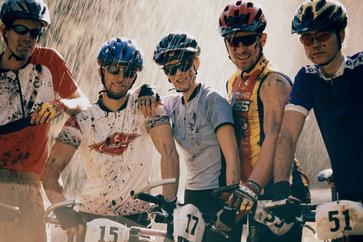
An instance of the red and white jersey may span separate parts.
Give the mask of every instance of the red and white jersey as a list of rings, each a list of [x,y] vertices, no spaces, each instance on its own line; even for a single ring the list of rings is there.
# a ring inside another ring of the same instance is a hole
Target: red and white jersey
[[[27,120],[27,124],[22,128],[15,128],[13,132],[9,132],[5,134],[0,134],[0,169],[6,169],[18,172],[28,172],[33,173],[39,176],[41,175],[47,158],[47,149],[48,135],[50,124],[31,126],[29,120],[30,114],[46,101],[50,102],[60,97],[65,98],[74,93],[78,88],[65,62],[58,52],[52,49],[36,47],[29,62],[22,68],[15,72],[14,71],[0,70],[0,128],[7,129],[5,125],[15,124],[23,120]]]
[[[80,199],[82,204],[80,210],[88,213],[111,216],[126,215],[147,211],[148,206],[139,200],[133,200],[130,196],[130,191],[139,189],[147,184],[147,179],[152,177],[153,165],[152,160],[153,144],[150,136],[148,130],[161,124],[169,123],[169,120],[164,111],[160,108],[160,114],[152,118],[145,118],[143,114],[138,110],[135,101],[139,93],[135,92],[130,95],[126,104],[121,107],[119,111],[114,112],[106,111],[101,99],[88,110],[80,113],[67,121],[63,129],[59,135],[57,141],[78,148],[84,167],[87,177],[87,184],[84,188]]]

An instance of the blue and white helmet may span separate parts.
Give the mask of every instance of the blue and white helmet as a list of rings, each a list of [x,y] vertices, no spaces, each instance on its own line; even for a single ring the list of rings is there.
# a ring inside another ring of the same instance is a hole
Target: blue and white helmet
[[[134,69],[138,71],[141,71],[143,67],[143,58],[140,50],[131,40],[124,38],[120,38],[116,37],[104,43],[99,52],[97,60],[99,65],[101,66],[118,65],[122,65],[128,68]]]

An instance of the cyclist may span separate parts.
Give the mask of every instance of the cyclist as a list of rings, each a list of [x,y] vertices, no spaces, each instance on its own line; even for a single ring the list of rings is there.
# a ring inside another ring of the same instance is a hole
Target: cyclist
[[[153,175],[153,163],[150,159],[153,149],[153,143],[161,156],[162,177],[167,178],[176,177],[169,170],[178,168],[178,158],[168,118],[160,105],[155,116],[147,118],[137,109],[135,100],[139,96],[152,93],[153,89],[145,84],[133,92],[129,91],[137,79],[137,74],[143,69],[143,60],[140,50],[131,40],[124,38],[113,38],[103,44],[98,54],[99,74],[103,87],[98,100],[91,108],[72,117],[66,122],[63,129],[57,137],[47,164],[43,180],[44,187],[49,198],[52,203],[60,202],[65,200],[62,187],[58,181],[61,172],[69,162],[74,153],[78,149],[87,177],[87,184],[80,197],[81,203],[78,213],[71,208],[60,208],[55,211],[56,216],[69,236],[84,236],[84,223],[95,218],[106,216],[113,220],[131,225],[139,224],[147,225],[147,204],[138,200],[133,200],[130,196],[130,191],[147,185],[147,179]],[[176,194],[169,189],[164,194],[169,198],[174,198]]]
[[[162,38],[155,48],[154,55],[154,61],[161,66],[170,83],[174,86],[177,94],[163,97],[163,102],[166,112],[171,120],[174,138],[181,147],[185,163],[187,167],[187,175],[185,187],[184,200],[185,204],[194,204],[205,215],[215,214],[222,206],[219,200],[211,196],[211,190],[225,184],[225,176],[228,184],[239,182],[239,163],[237,145],[233,128],[233,120],[231,110],[226,100],[216,91],[197,81],[197,73],[200,63],[200,48],[195,38],[183,33],[171,33]],[[224,241],[217,235],[211,235],[207,234],[204,238],[205,241]]]
[[[239,189],[230,196],[229,203],[240,209],[241,216],[255,207],[257,196],[262,200],[270,200],[273,196],[273,183],[271,178],[273,171],[273,158],[284,110],[291,88],[291,81],[286,75],[274,69],[263,52],[263,48],[266,42],[267,35],[264,31],[267,23],[262,9],[258,6],[251,2],[236,1],[238,2],[226,5],[219,19],[219,30],[224,40],[229,57],[237,68],[236,72],[230,77],[226,84],[229,102],[232,108],[242,168],[242,182]],[[301,241],[302,229],[299,225],[289,226],[282,234],[275,234],[264,225],[255,221],[250,221],[250,225],[255,229],[249,233],[251,241]],[[307,200],[309,194],[306,181],[299,170],[297,161],[295,161],[292,176],[292,187],[294,194],[303,200]],[[291,161],[295,160],[291,156]],[[240,201],[236,203],[236,199]]]
[[[292,33],[298,33],[306,55],[315,64],[302,67],[296,76],[288,104],[285,109],[285,113],[278,141],[274,165],[276,199],[286,198],[289,194],[287,183],[291,160],[294,155],[297,142],[309,111],[313,108],[330,159],[333,172],[333,176],[340,199],[363,201],[363,180],[359,172],[363,169],[363,121],[363,110],[361,106],[363,99],[361,93],[363,89],[363,53],[360,52],[350,57],[344,55],[341,48],[345,37],[345,29],[347,25],[347,16],[345,8],[338,2],[326,0],[315,0],[313,1],[306,1],[299,6],[292,21]],[[362,241],[363,236],[351,239],[351,241]],[[290,212],[285,216],[294,214]]]
[[[80,111],[88,106],[88,100],[81,92],[74,80],[64,59],[53,49],[39,47],[38,43],[41,36],[50,23],[49,11],[47,6],[42,0],[5,0],[1,6],[0,15],[1,22],[0,27],[5,44],[4,49],[0,55],[0,171],[0,202],[19,207],[21,215],[18,223],[0,223],[0,241],[46,241],[45,227],[42,222],[43,204],[40,191],[40,177],[43,171],[47,156],[47,145],[50,126],[49,122],[65,111],[70,114]]]

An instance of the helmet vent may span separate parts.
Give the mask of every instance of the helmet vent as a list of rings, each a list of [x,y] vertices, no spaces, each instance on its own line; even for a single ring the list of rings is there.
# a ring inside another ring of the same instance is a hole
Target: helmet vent
[[[224,12],[225,12],[229,9],[229,5],[225,7]]]
[[[248,2],[247,4],[247,8],[252,8],[253,7],[253,3],[252,2]]]
[[[236,3],[236,7],[237,6],[241,5],[241,1],[237,1]]]

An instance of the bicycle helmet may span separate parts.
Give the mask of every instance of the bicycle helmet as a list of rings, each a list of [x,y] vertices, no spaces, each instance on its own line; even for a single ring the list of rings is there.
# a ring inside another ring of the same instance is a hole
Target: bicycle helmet
[[[99,52],[97,60],[100,66],[119,65],[127,66],[129,68],[139,71],[143,70],[143,60],[142,55],[140,50],[131,40],[124,38],[112,38],[112,39],[104,43]]]
[[[28,19],[33,20],[40,21],[44,27],[48,26],[51,22],[48,8],[46,4],[45,4],[43,0],[5,0],[1,8],[0,13],[0,18],[2,22],[3,22],[5,26],[9,26],[17,19]]]
[[[227,5],[224,9],[219,19],[219,31],[223,38],[224,37],[229,34],[236,32],[243,31],[254,31],[261,34],[264,30],[267,24],[266,20],[261,8],[255,5],[251,2],[247,2],[237,1],[236,3]]]
[[[182,60],[193,59],[198,56],[199,56],[200,52],[200,48],[196,40],[193,38],[184,34],[173,33],[167,35],[163,37],[156,47],[153,58],[156,63],[160,65],[164,65],[170,61],[175,59]]]
[[[344,29],[347,24],[347,18],[346,11],[340,3],[327,0],[310,0],[306,1],[300,5],[296,12],[292,22],[292,33],[300,33],[312,30],[337,30]]]

